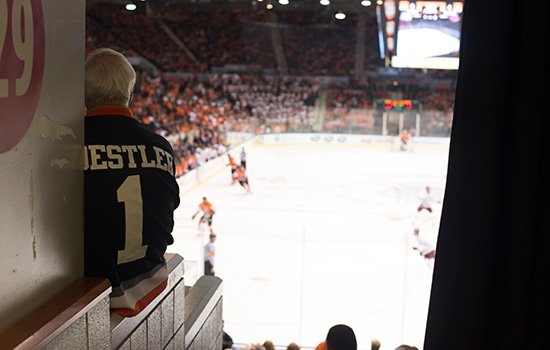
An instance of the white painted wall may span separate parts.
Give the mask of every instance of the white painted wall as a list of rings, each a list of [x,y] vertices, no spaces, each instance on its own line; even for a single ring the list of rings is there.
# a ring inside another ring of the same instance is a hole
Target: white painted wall
[[[0,155],[0,332],[83,275],[83,175],[80,156],[83,143],[84,80],[85,1],[46,0],[41,2],[44,20],[45,46],[45,64],[42,87],[37,109],[30,127],[21,141],[13,148]],[[7,111],[0,110],[0,116]]]

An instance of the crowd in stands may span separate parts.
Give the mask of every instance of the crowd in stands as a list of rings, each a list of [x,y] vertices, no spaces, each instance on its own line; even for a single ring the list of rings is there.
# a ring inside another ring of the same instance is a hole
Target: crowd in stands
[[[449,72],[445,79],[439,80],[445,83],[434,84],[432,79],[419,79],[416,75],[403,79],[400,83],[392,79],[378,79],[372,76],[368,76],[364,78],[350,78],[349,82],[332,83],[327,92],[327,111],[325,119],[325,130],[331,132],[376,133],[381,129],[381,125],[375,125],[375,115],[379,113],[374,110],[376,103],[381,104],[386,99],[394,99],[415,101],[415,105],[422,106],[423,114],[422,123],[423,136],[449,136],[452,122],[456,86],[448,82],[457,80],[452,76],[456,73]]]
[[[373,133],[376,126],[373,110],[377,100],[391,97],[398,92],[402,98],[420,101],[427,117],[421,127],[430,134],[450,134],[456,75],[446,72],[428,72],[431,78],[436,77],[444,83],[435,86],[427,85],[430,79],[419,79],[416,74],[396,84],[390,79],[371,74],[361,78],[354,78],[357,17],[351,14],[345,21],[335,22],[333,18],[321,13],[280,12],[278,20],[284,54],[288,64],[290,76],[254,74],[212,74],[210,68],[217,66],[245,64],[277,69],[277,62],[272,40],[272,27],[266,14],[261,11],[238,12],[219,9],[186,11],[180,9],[159,11],[153,19],[141,5],[135,12],[126,11],[121,5],[103,4],[87,9],[86,54],[98,47],[110,47],[127,55],[138,54],[153,63],[162,73],[154,75],[145,71],[139,71],[133,99],[130,106],[136,118],[169,140],[176,154],[176,174],[181,176],[201,164],[226,153],[229,146],[225,138],[228,131],[240,131],[252,133],[314,131],[314,105],[322,87],[313,76],[336,75],[350,77],[345,83],[333,83],[328,87],[324,131],[341,132],[351,129],[365,133]],[[369,17],[366,27],[366,43],[365,68],[372,69],[380,66],[376,35],[376,23]],[[250,349],[274,350],[273,342],[267,341],[261,344],[251,345]],[[296,343],[290,343],[287,350],[301,349]],[[324,341],[318,346],[319,350],[330,349]],[[180,46],[170,33],[182,42],[185,47]],[[193,74],[168,74],[170,72]]]
[[[147,11],[144,5],[131,12],[116,4],[100,4],[87,10],[86,54],[98,47],[111,47],[128,55],[137,54],[147,59],[163,72],[158,77],[142,72],[139,77],[132,107],[136,117],[156,131],[170,140],[177,154],[177,171],[179,176],[200,164],[227,151],[226,131],[242,131],[254,133],[277,132],[312,131],[314,126],[313,106],[321,87],[311,76],[322,75],[340,75],[350,78],[347,83],[334,83],[328,88],[323,130],[331,132],[380,133],[380,124],[374,110],[376,101],[392,97],[397,91],[403,98],[420,101],[425,112],[421,128],[428,135],[449,135],[452,122],[452,113],[456,75],[443,71],[434,71],[427,74],[444,82],[435,86],[427,86],[429,79],[418,79],[416,74],[395,85],[391,78],[370,74],[362,78],[353,78],[357,16],[351,13],[345,21],[337,21],[326,12],[279,12],[276,16],[290,73],[289,77],[255,74],[208,74],[211,67],[232,64],[236,65],[245,64],[275,69],[277,62],[271,37],[273,26],[264,10],[246,11],[233,11],[216,8],[207,10],[186,10],[175,8],[157,8]],[[377,42],[375,18],[366,17],[366,67],[375,67],[379,64],[378,49],[371,44]],[[184,43],[186,50],[175,41],[173,35]],[[186,75],[167,75],[168,72],[188,73]]]
[[[357,14],[351,13],[343,20],[335,20],[332,12],[300,12],[291,11],[278,13],[278,22],[281,26],[281,32],[285,54],[289,68],[289,74],[300,75],[353,75],[355,67],[355,55],[357,35]],[[364,40],[365,54],[364,68],[367,72],[383,65],[379,55],[377,23],[374,16],[365,16]]]
[[[305,73],[311,75],[349,75],[353,73],[355,59],[356,39],[356,16],[351,14],[343,21],[334,21],[334,17],[330,14],[324,13],[315,14],[299,12],[289,12],[280,14],[281,35],[288,66],[289,75],[301,75]]]
[[[278,69],[272,33],[274,27],[264,10],[249,11],[227,10],[216,8],[205,10],[193,10],[177,8],[151,8],[141,5],[134,11],[127,11],[119,4],[99,4],[87,10],[87,25],[94,30],[86,32],[91,46],[94,41],[126,53],[135,53],[149,60],[161,70],[167,72],[205,72],[212,67],[233,64],[255,65],[271,69]],[[281,12],[276,15],[284,52],[290,74],[299,76],[326,75],[348,75],[353,73],[355,62],[356,38],[356,15],[350,14],[345,20],[335,21],[333,15],[327,12],[290,12]],[[365,64],[369,69],[382,66],[378,51],[375,19],[368,17],[366,26],[365,51]],[[176,37],[185,47],[178,44],[172,35]]]
[[[324,340],[319,343],[315,348],[315,350],[357,350],[358,348],[356,336],[354,330],[349,326],[342,324],[337,324],[330,328]],[[247,350],[275,350],[275,345],[271,340],[267,340],[262,344],[259,343],[244,347],[240,344],[238,349]],[[234,344],[232,339],[224,330],[223,335],[222,350],[232,350]],[[371,344],[371,350],[379,350],[381,347],[381,342],[376,339],[372,339]],[[397,350],[418,350],[418,348],[416,347],[403,344],[394,349]],[[286,346],[286,350],[299,350],[302,348],[297,344],[293,342]],[[283,349],[282,347],[278,346],[277,349]]]
[[[134,11],[126,11],[124,6],[111,4],[99,4],[87,10],[87,29],[93,29],[87,32],[87,42],[90,47],[96,46],[94,42],[100,42],[100,46],[115,48],[125,54],[137,54],[147,59],[162,71],[175,71],[198,72],[204,70],[198,63],[193,61],[186,53],[163,28],[157,19],[148,16],[144,6],[140,6]]]
[[[411,100],[418,100],[422,105],[424,110],[433,110],[445,112],[454,106],[456,85],[448,82],[453,81],[457,79],[451,75],[446,79],[440,81],[445,82],[431,87],[433,79],[420,79],[415,75],[404,79],[401,77],[402,82],[392,79],[378,79],[372,76],[368,76],[364,78],[350,78],[348,83],[332,83],[328,90],[327,105],[333,108],[344,108],[349,110],[354,108],[367,109],[372,109],[376,100],[381,100],[389,98],[393,98],[397,94],[400,99]]]
[[[117,51],[125,53],[127,55],[131,55],[136,53],[126,44],[122,41],[117,39],[112,32],[103,29],[99,24],[95,22],[88,16],[86,18],[86,40],[85,53],[86,57],[94,50],[103,47],[108,47],[113,49]]]
[[[276,60],[270,34],[269,26],[265,25],[268,21],[264,11],[230,11],[219,8],[212,10],[200,10],[192,11],[180,9],[165,10],[161,17],[174,33],[191,51],[195,56],[209,68],[216,66],[224,66],[228,64],[240,64],[257,65],[267,68],[276,68]]]
[[[187,78],[176,77],[166,78],[162,76],[153,77],[142,71],[136,83],[135,97],[131,105],[134,116],[170,141],[177,156],[176,164],[178,176],[224,153],[228,150],[225,138],[225,132],[233,130],[257,133],[292,130],[311,130],[313,123],[313,104],[319,87],[315,82],[304,78],[272,76],[226,74],[222,75],[208,75],[201,81],[197,77]]]
[[[282,131],[311,131],[313,124],[313,107],[319,88],[315,80],[297,77],[266,76],[254,75],[226,75],[216,80],[230,101],[234,101],[234,107],[239,110],[246,110],[250,116],[258,125],[256,132],[263,133],[268,129]]]

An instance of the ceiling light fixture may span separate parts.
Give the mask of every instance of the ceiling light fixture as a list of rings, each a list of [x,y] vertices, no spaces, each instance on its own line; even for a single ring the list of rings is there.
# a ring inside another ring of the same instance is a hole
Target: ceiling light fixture
[[[341,11],[340,11],[335,14],[335,18],[339,20],[342,20],[346,18],[346,15]]]

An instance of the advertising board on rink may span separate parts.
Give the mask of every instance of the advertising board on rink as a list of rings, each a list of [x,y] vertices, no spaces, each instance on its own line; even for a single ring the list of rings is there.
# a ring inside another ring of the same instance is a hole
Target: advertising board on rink
[[[383,135],[336,134],[329,133],[325,134],[299,133],[278,133],[274,134],[264,134],[256,136],[256,145],[281,145],[285,144],[306,145],[321,145],[350,146],[381,148],[389,147],[394,143],[397,136]],[[435,149],[448,148],[450,139],[442,137],[412,137],[411,142],[419,149]],[[234,137],[228,135],[228,139],[237,139]]]

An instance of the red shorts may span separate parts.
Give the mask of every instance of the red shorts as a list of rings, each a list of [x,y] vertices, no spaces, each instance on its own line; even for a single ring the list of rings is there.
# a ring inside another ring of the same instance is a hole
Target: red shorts
[[[419,212],[423,209],[427,210],[428,212],[432,213],[432,209],[429,207],[425,207],[422,205],[421,204],[417,210]]]

